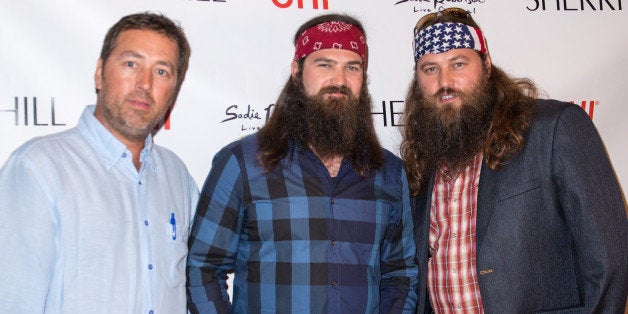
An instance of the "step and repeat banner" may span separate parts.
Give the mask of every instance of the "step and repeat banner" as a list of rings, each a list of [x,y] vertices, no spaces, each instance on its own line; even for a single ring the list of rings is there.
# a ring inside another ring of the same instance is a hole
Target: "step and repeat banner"
[[[192,55],[188,74],[173,112],[155,138],[156,142],[176,152],[185,162],[200,188],[210,168],[213,155],[227,143],[258,130],[273,110],[273,104],[289,75],[293,51],[292,38],[298,26],[313,16],[328,13],[348,13],[360,19],[365,26],[370,47],[369,86],[374,101],[372,112],[378,134],[385,147],[398,154],[400,130],[405,94],[413,75],[412,28],[422,15],[453,6],[461,7],[470,11],[485,32],[493,62],[515,76],[532,78],[549,97],[575,103],[587,111],[600,132],[623,188],[628,188],[628,122],[628,106],[624,103],[628,68],[628,21],[622,0],[244,0],[54,0],[0,0],[0,164],[4,163],[14,149],[30,138],[64,130],[75,126],[85,105],[95,103],[94,72],[104,36],[108,28],[125,15],[143,11],[160,12],[180,22],[192,46]]]

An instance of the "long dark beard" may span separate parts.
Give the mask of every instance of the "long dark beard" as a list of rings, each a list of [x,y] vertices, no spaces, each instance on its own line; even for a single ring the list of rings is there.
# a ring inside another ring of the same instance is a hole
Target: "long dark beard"
[[[307,142],[321,159],[336,156],[348,156],[357,147],[356,138],[358,134],[359,123],[366,123],[361,117],[365,113],[360,111],[358,99],[354,97],[351,91],[345,86],[329,86],[321,89],[318,94],[311,96],[306,96],[306,111],[308,135]],[[346,96],[342,98],[326,96],[329,93],[341,93]]]
[[[488,134],[495,105],[495,98],[487,79],[483,78],[476,88],[472,88],[473,92],[467,93],[457,90],[449,90],[455,93],[462,99],[461,107],[443,106],[437,104],[437,98],[446,90],[439,90],[435,95],[425,96],[422,92],[419,85],[413,86],[418,97],[416,118],[417,127],[423,134],[417,146],[425,148],[422,155],[429,160],[428,164],[435,168],[439,163],[447,167],[452,174],[456,174],[466,167],[474,156],[480,152]]]
[[[363,87],[357,100],[348,89],[340,89],[347,93],[347,98],[334,98],[324,99],[323,95],[331,90],[322,89],[316,96],[308,97],[299,78],[290,78],[278,99],[274,110],[270,119],[258,134],[258,141],[260,148],[259,163],[268,171],[273,170],[280,159],[284,158],[288,152],[289,143],[303,147],[311,146],[321,158],[340,155],[349,158],[357,172],[361,176],[366,176],[370,171],[380,168],[383,162],[383,153],[374,129],[371,112],[371,97],[366,86]],[[330,92],[338,92],[333,88]]]

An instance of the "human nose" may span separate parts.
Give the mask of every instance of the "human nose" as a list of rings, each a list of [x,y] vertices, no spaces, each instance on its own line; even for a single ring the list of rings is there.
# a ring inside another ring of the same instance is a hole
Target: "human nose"
[[[446,88],[453,87],[453,76],[451,72],[450,74],[450,71],[446,69],[442,69],[439,73],[439,87],[442,88]]]
[[[141,70],[143,71],[139,71],[138,76],[136,82],[138,90],[139,89],[141,89],[147,91],[152,87],[153,77],[152,72],[149,70]]]
[[[341,68],[337,68],[332,71],[330,79],[330,84],[333,86],[346,86],[347,84],[347,77],[345,71]]]

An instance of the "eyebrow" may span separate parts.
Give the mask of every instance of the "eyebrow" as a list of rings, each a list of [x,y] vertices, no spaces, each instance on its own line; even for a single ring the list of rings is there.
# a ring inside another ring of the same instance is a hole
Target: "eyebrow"
[[[126,51],[124,51],[119,54],[119,57],[123,58],[126,57],[132,57],[140,59],[144,59],[146,58],[142,55],[134,51],[128,50]]]
[[[362,66],[363,64],[361,60],[360,61],[356,60],[354,61],[350,61],[346,64],[353,65],[358,65]]]
[[[339,62],[333,59],[323,57],[319,57],[319,58],[313,60],[314,63],[321,62],[326,62],[336,64]],[[355,60],[347,62],[348,65],[358,65],[362,66],[362,61],[360,60]]]
[[[457,54],[445,60],[445,62],[453,62],[461,59],[463,60],[467,60],[471,59],[467,56],[461,54]],[[427,65],[436,65],[440,62],[427,62],[423,63],[419,63],[418,66],[421,68],[426,66]]]
[[[460,59],[468,60],[471,59],[467,56],[460,54],[456,54],[458,55],[455,55],[447,60],[448,61],[454,61]]]
[[[143,60],[147,58],[143,55],[131,50],[127,50],[120,53],[120,58],[131,57]],[[157,64],[169,67],[173,70],[177,68],[171,62],[164,60],[159,60],[158,59]]]
[[[332,59],[321,57],[318,58],[312,61],[315,63],[318,62],[323,62],[334,63],[334,64],[338,63],[337,61]]]

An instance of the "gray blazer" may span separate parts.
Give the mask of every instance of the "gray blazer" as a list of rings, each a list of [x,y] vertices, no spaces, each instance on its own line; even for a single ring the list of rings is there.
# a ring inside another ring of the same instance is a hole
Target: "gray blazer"
[[[486,313],[530,313],[539,312],[562,313],[623,313],[628,293],[628,222],[625,203],[617,180],[597,130],[585,112],[578,106],[553,100],[539,100],[533,124],[527,134],[525,147],[500,171],[493,171],[483,164],[481,171],[477,207],[477,271],[483,305]],[[413,201],[419,270],[418,313],[431,311],[426,285],[428,256],[429,217],[433,178]]]

